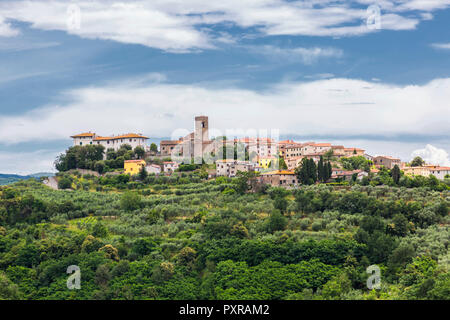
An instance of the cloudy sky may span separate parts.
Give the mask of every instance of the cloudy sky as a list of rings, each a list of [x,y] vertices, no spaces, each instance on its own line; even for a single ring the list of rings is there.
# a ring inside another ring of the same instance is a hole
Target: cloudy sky
[[[210,126],[223,133],[230,129],[279,130],[282,138],[292,137],[299,141],[330,142],[365,148],[370,155],[389,154],[407,160],[419,154],[431,162],[450,166],[450,0],[306,0],[302,1],[286,0],[166,0],[130,1],[96,0],[65,1],[51,0],[16,1],[2,0],[0,4],[0,173],[29,173],[53,170],[54,157],[71,145],[70,134],[91,131],[103,135],[137,132],[148,135],[153,141],[172,136],[175,130],[192,130],[194,115],[209,115]]]

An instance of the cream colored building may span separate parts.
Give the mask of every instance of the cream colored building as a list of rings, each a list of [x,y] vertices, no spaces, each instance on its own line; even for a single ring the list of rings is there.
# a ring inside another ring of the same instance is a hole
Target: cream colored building
[[[217,160],[216,163],[216,176],[236,177],[238,171],[247,172],[251,171],[255,171],[255,168],[258,166],[254,163],[245,161],[241,161],[230,159],[226,159],[222,160]]]
[[[147,164],[145,168],[149,174],[156,174],[156,175],[160,174],[162,170],[160,165],[152,164]]]
[[[179,164],[177,162],[171,161],[165,161],[167,162],[163,162],[163,168],[164,172],[171,173],[175,171],[175,170],[179,168]]]
[[[405,167],[401,170],[403,170],[405,175],[412,177],[417,176],[421,176],[428,177],[431,175],[435,176],[438,179],[442,180],[444,179],[446,175],[450,175],[450,167],[443,167],[436,165],[424,165],[426,166],[416,167]]]
[[[356,148],[344,148],[344,152],[346,157],[363,156],[364,156],[365,152],[365,150],[364,149]]]
[[[74,146],[101,145],[105,147],[105,152],[109,149],[114,149],[116,152],[122,145],[126,144],[130,145],[133,149],[138,146],[142,146],[146,152],[150,149],[146,144],[148,138],[140,134],[131,133],[114,136],[99,136],[94,133],[89,132],[87,133],[83,133],[72,136],[74,144]]]

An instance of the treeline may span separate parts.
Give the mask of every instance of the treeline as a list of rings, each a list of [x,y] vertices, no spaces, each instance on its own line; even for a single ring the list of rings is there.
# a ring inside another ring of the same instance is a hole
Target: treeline
[[[35,181],[26,181],[0,188],[0,299],[449,299],[450,276],[446,268],[449,245],[449,191],[437,192],[427,188],[412,189],[382,186],[363,186],[333,187],[325,185],[302,186],[297,191],[278,188],[262,189],[258,192],[228,192],[233,188],[239,189],[239,183],[223,177],[210,181],[193,182],[197,172],[181,172],[178,178],[147,176],[159,182],[147,184],[124,175],[105,177],[73,176],[72,184],[91,183],[90,188],[124,185],[126,189],[114,189],[110,192],[74,191],[54,191]],[[366,288],[367,266],[378,264],[382,273],[382,289],[370,291]],[[78,265],[82,271],[81,290],[67,290],[67,270],[69,265]]]
[[[322,155],[316,166],[315,160],[311,159],[303,158],[300,165],[296,170],[297,175],[300,183],[305,185],[309,185],[313,184],[317,182],[327,182],[331,178],[332,172],[332,167],[330,161],[324,162]]]
[[[63,172],[74,169],[87,169],[96,171],[100,173],[111,171],[115,169],[123,169],[125,160],[137,159],[141,159],[145,156],[145,151],[142,147],[138,146],[133,150],[131,146],[127,144],[123,144],[116,152],[114,149],[106,149],[106,160],[104,160],[105,147],[101,145],[74,146],[69,148],[65,153],[58,156],[54,163],[55,167],[59,172]]]

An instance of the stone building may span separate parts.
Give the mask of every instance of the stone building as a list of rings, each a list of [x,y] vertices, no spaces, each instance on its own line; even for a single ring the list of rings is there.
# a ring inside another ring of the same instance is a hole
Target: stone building
[[[259,178],[260,183],[268,184],[275,187],[279,186],[286,187],[293,187],[299,184],[298,178],[294,171],[292,170],[276,170],[278,171],[274,171],[266,173],[262,173]]]
[[[400,159],[389,156],[377,156],[373,158],[373,161],[376,166],[383,166],[389,169],[391,169],[396,165],[401,166],[401,161]]]
[[[255,163],[230,159],[225,159],[223,160],[217,160],[216,163],[216,176],[218,176],[235,177],[238,171],[247,172],[251,171],[255,171],[255,169],[257,166]]]
[[[198,157],[202,157],[205,152],[214,152],[213,143],[209,138],[209,125],[207,116],[197,116],[195,119],[194,131],[184,137],[181,137],[177,140],[164,140],[160,142],[160,147],[161,155],[181,159],[190,159]]]

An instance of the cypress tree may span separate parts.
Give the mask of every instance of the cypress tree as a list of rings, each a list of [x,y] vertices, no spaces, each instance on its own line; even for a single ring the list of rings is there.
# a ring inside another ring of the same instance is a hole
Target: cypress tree
[[[324,168],[323,157],[321,156],[319,161],[318,164],[317,172],[318,174],[318,180],[323,183],[326,178],[326,176]]]
[[[393,180],[396,183],[394,184],[398,184],[400,179],[401,174],[400,169],[398,166],[399,165],[395,165],[392,170],[391,173]]]
[[[311,184],[313,184],[317,182],[317,167],[313,159],[311,158],[309,161],[310,164],[309,177],[311,181],[310,185]]]

